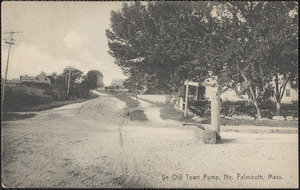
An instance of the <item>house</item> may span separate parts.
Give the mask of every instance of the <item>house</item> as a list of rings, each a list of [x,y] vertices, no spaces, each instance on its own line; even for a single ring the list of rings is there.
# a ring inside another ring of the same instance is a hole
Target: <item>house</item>
[[[20,80],[14,79],[10,80],[7,80],[6,85],[9,86],[19,86],[20,84]]]
[[[35,77],[34,77],[33,81],[36,83],[40,83],[51,84],[51,80],[47,77],[45,72],[41,72],[40,74]]]
[[[289,104],[295,102],[293,101],[298,101],[298,89],[294,89],[290,87],[292,86],[289,84],[288,83],[285,90],[285,94],[284,92],[281,102],[284,103],[285,103]],[[273,100],[273,98],[276,99],[273,97],[270,99]]]
[[[290,104],[294,102],[294,101],[298,101],[298,89],[296,89],[292,88],[292,87],[291,83],[287,83],[285,89],[285,91],[282,97],[281,102],[282,103]],[[284,80],[282,76],[279,76],[279,81],[278,79],[279,87],[280,88],[284,82]],[[273,94],[273,96],[269,99],[275,102],[276,101],[275,94]],[[274,87],[275,85],[275,77],[271,83]]]
[[[215,83],[215,78],[211,77],[200,83],[198,87],[194,86],[199,89],[190,89],[191,94],[193,94],[194,100],[203,100],[208,99],[214,95],[211,94],[215,92],[215,87],[211,84]],[[283,95],[281,102],[283,103],[290,104],[294,102],[294,101],[298,101],[298,89],[295,89],[291,88],[291,84],[289,82],[286,86],[285,92]],[[220,98],[224,101],[230,101],[235,102],[240,101],[244,101],[248,100],[248,96],[246,95],[238,96],[234,90],[233,89],[229,89],[224,92],[221,93]],[[271,101],[276,102],[276,100],[274,96],[269,98]],[[198,91],[198,93],[194,92]],[[196,94],[198,94],[197,96],[196,98]],[[273,83],[270,84],[274,85]]]
[[[35,77],[29,76],[28,75],[22,76],[21,74],[20,79],[20,83],[26,84],[30,83],[28,84],[46,84],[50,85],[51,83],[51,81],[47,76],[45,72],[41,72],[40,74]]]
[[[215,93],[217,89],[216,88],[218,87],[214,86],[216,83],[216,77],[212,76],[203,81],[198,83],[199,82],[193,83],[195,82],[189,82],[189,86],[191,84],[195,84],[190,86],[189,89],[189,98],[192,98],[197,101],[209,100],[210,98],[214,96],[213,93]],[[243,101],[247,100],[248,97],[246,95],[240,96],[239,97],[233,89],[222,89],[223,92],[221,93],[220,97],[222,100],[223,101],[234,101],[232,102],[239,101]]]
[[[23,83],[29,82],[33,82],[34,77],[26,75],[24,76],[21,75],[20,78],[20,82]]]

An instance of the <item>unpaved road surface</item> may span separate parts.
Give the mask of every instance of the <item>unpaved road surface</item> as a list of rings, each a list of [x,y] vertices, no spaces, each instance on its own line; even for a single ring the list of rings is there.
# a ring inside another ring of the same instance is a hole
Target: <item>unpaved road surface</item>
[[[121,188],[166,187],[190,188],[201,187],[232,187],[298,187],[298,134],[272,134],[240,132],[236,129],[229,132],[221,131],[222,143],[215,145],[205,145],[196,141],[192,130],[180,128],[181,123],[172,121],[161,121],[157,113],[159,109],[141,102],[141,106],[150,121],[144,122],[134,122],[123,116],[123,110],[127,104],[111,96],[100,94],[99,98],[46,111],[41,112],[35,117],[24,120],[5,122],[1,125],[2,135],[2,185],[8,187],[80,188],[105,187]],[[245,175],[252,176],[262,175],[264,179],[242,179],[237,175]],[[269,178],[268,175],[277,176]]]

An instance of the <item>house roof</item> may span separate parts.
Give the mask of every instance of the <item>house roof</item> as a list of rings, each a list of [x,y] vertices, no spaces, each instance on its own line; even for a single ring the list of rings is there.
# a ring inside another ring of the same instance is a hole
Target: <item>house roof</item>
[[[16,84],[20,83],[20,80],[8,80],[7,83],[14,84]]]
[[[37,78],[41,76],[49,78],[46,76],[46,73],[42,72],[40,74],[33,78]]]
[[[24,75],[26,76],[20,76],[20,79],[23,80],[32,80],[36,77],[28,76]]]

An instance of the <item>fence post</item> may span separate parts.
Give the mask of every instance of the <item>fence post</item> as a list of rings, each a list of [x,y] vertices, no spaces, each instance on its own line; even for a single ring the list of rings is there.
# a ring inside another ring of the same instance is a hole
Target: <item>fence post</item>
[[[185,104],[184,117],[188,116],[187,115],[188,100],[188,79],[186,82],[186,89],[185,100]]]

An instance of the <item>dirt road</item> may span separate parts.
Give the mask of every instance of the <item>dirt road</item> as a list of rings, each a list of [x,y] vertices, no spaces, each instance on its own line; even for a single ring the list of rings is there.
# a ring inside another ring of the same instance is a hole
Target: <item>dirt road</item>
[[[29,119],[2,123],[2,184],[7,187],[60,187],[69,188],[76,187],[80,188],[93,187],[182,187],[298,187],[298,134],[263,134],[232,132],[222,132],[222,143],[217,145],[206,145],[198,143],[194,138],[192,129],[179,129],[180,123],[172,121],[159,122],[154,118],[159,116],[154,108],[142,102],[141,106],[150,120],[146,122],[134,122],[123,116],[122,112],[126,104],[111,96],[100,94],[99,98],[80,103],[41,112],[35,117]],[[265,179],[240,179],[244,174],[248,176],[256,176],[261,175]],[[171,127],[177,125],[176,129]]]

